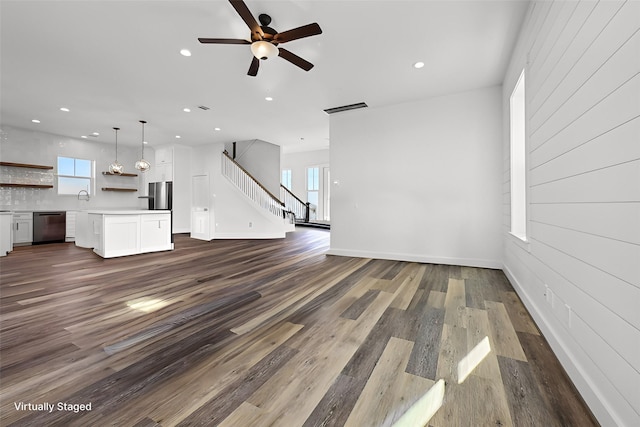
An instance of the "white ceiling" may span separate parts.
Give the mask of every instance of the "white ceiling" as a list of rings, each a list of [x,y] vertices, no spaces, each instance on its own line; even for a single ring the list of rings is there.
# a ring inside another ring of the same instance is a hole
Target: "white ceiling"
[[[198,43],[197,37],[248,38],[250,31],[227,0],[146,0],[138,1],[106,0],[63,1],[2,0],[0,4],[1,30],[1,123],[75,138],[97,132],[101,135],[87,140],[114,143],[113,127],[120,127],[119,143],[140,144],[140,120],[148,120],[144,135],[151,146],[172,143],[191,145],[258,138],[284,147],[287,152],[321,148],[329,146],[329,117],[323,109],[364,101],[374,107],[500,84],[529,2],[516,0],[490,1],[369,0],[349,1],[342,0],[282,1],[244,0],[255,16],[263,12],[272,16],[271,28],[282,31],[317,21],[324,34],[287,43],[282,46],[316,65],[307,73],[279,57],[262,61],[257,77],[246,76],[252,57],[248,45],[206,45]],[[187,48],[193,56],[183,58],[178,51]],[[411,65],[422,60],[427,66],[418,70]],[[211,107],[207,112],[197,108],[201,105]],[[70,112],[61,112],[59,107],[68,107]]]

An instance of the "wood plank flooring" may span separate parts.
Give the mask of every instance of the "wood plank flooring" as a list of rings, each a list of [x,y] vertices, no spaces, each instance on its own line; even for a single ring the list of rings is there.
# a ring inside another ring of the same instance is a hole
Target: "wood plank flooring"
[[[392,426],[441,379],[445,380],[444,402],[429,422],[429,426],[588,426],[597,425],[502,272],[498,270],[328,256],[329,232],[302,227],[282,240],[237,240],[204,242],[177,235],[174,251],[105,260],[70,243],[23,247],[0,259],[0,426],[354,426],[361,427]],[[462,374],[461,368],[480,347],[489,344],[487,356],[468,365],[471,374]],[[53,404],[51,412],[28,406]]]

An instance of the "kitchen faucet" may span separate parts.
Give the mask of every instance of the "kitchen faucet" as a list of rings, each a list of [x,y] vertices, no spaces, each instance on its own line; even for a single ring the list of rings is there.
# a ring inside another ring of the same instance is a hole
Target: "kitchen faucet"
[[[84,200],[88,201],[90,200],[90,196],[87,190],[80,190],[78,194],[78,200]],[[81,195],[82,196],[86,197],[83,199],[81,199]],[[84,194],[84,195],[82,194],[83,192]]]

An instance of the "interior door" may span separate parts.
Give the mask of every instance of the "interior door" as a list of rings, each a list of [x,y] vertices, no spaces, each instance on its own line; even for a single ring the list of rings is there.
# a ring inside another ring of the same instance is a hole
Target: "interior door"
[[[192,177],[192,195],[191,218],[191,237],[196,239],[207,240],[213,239],[210,232],[210,217],[211,213],[209,209],[209,175],[196,175]]]

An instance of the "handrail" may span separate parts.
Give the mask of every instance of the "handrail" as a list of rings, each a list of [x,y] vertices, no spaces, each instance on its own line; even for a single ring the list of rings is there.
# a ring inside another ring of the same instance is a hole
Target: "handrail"
[[[276,201],[281,205],[284,206],[283,202],[279,200],[279,198],[274,195],[265,187],[242,166],[232,158],[226,150],[224,150],[223,153],[230,161],[238,167],[252,180],[263,190],[272,198]]]
[[[285,207],[294,214],[294,218],[305,222],[309,222],[310,218],[310,202],[304,202],[285,186],[281,184],[280,186],[281,192],[281,197],[285,203]]]
[[[275,215],[286,218],[287,210],[284,203],[281,201],[270,192],[245,169],[230,157],[227,151],[225,150],[222,157],[222,171],[224,176],[229,180],[248,197],[263,208]]]
[[[290,190],[285,186],[282,184],[280,184],[281,190],[283,190],[295,199],[302,204],[306,204],[308,202],[305,202],[299,198]]]

